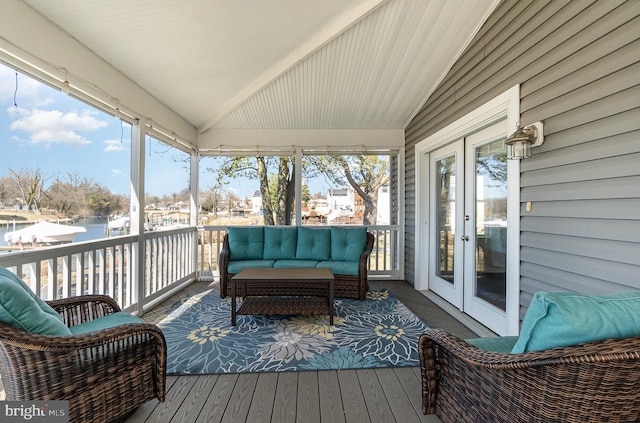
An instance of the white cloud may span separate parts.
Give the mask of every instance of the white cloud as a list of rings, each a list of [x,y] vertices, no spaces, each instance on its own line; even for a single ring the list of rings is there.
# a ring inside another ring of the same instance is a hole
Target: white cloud
[[[120,176],[124,173],[120,170],[116,169],[112,169],[111,172],[113,176]]]
[[[94,131],[107,126],[107,122],[97,119],[92,116],[95,112],[86,111],[81,114],[74,112],[62,112],[58,110],[29,109],[17,108],[11,108],[8,110],[11,117],[16,119],[10,124],[10,129],[16,131],[23,131],[29,133],[31,142],[35,144],[68,144],[78,146],[92,143],[77,132],[87,132]]]
[[[120,140],[108,140],[103,142],[107,145],[106,146],[103,151],[106,152],[114,152],[125,151],[126,149],[123,142]]]

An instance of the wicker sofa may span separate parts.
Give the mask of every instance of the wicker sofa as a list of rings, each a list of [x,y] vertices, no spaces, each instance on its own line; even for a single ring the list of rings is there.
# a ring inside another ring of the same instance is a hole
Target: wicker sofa
[[[640,305],[640,292],[623,299],[628,303],[621,307],[608,296],[600,296],[596,302],[587,297],[586,302],[554,302],[553,296],[546,297],[546,303],[530,306],[523,322],[520,336],[463,340],[441,329],[429,329],[419,338],[419,354],[421,367],[423,410],[424,414],[435,414],[444,422],[640,422]],[[612,306],[602,312],[591,306],[596,303],[603,304],[608,303]],[[596,337],[590,342],[574,342],[581,338]]]
[[[166,341],[159,328],[121,310],[115,300],[103,295],[88,295],[44,302],[35,295],[26,284],[6,269],[0,267],[0,371],[7,401],[39,400],[69,400],[69,422],[108,422],[126,415],[143,403],[155,398],[164,402],[166,381]]]
[[[223,240],[223,244],[219,257],[220,281],[220,293],[222,297],[230,295],[230,278],[244,268],[266,268],[270,267],[291,268],[326,267],[332,270],[335,280],[335,296],[365,300],[368,289],[367,275],[368,259],[373,248],[374,236],[363,227],[335,226],[329,227],[259,226],[257,227],[230,227]]]

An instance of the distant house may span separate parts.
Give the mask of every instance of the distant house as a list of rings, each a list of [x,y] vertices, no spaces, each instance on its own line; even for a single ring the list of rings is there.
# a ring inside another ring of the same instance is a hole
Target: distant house
[[[262,215],[262,196],[260,190],[254,190],[251,200],[251,214],[260,215]]]

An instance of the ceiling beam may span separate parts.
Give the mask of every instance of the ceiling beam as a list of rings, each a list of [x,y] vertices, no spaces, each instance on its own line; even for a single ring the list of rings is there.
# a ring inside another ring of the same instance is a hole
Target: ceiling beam
[[[212,115],[203,125],[198,128],[198,133],[201,134],[215,125],[217,121],[238,106],[255,93],[266,86],[287,71],[308,57],[356,23],[388,0],[365,0],[360,3],[313,37],[299,48],[266,71],[248,86],[233,97],[219,109],[215,111]]]

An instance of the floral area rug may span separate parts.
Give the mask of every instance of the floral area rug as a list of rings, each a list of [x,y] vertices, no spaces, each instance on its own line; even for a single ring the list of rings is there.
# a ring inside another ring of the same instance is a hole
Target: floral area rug
[[[260,372],[272,372],[419,366],[417,350],[418,339],[427,326],[386,290],[368,292],[366,301],[337,298],[334,304],[335,312],[334,325],[330,327],[328,316],[237,316],[237,326],[231,326],[230,298],[220,299],[217,289],[195,296],[186,297],[169,308],[166,315],[158,324],[166,337],[168,348],[168,373],[173,375]]]

